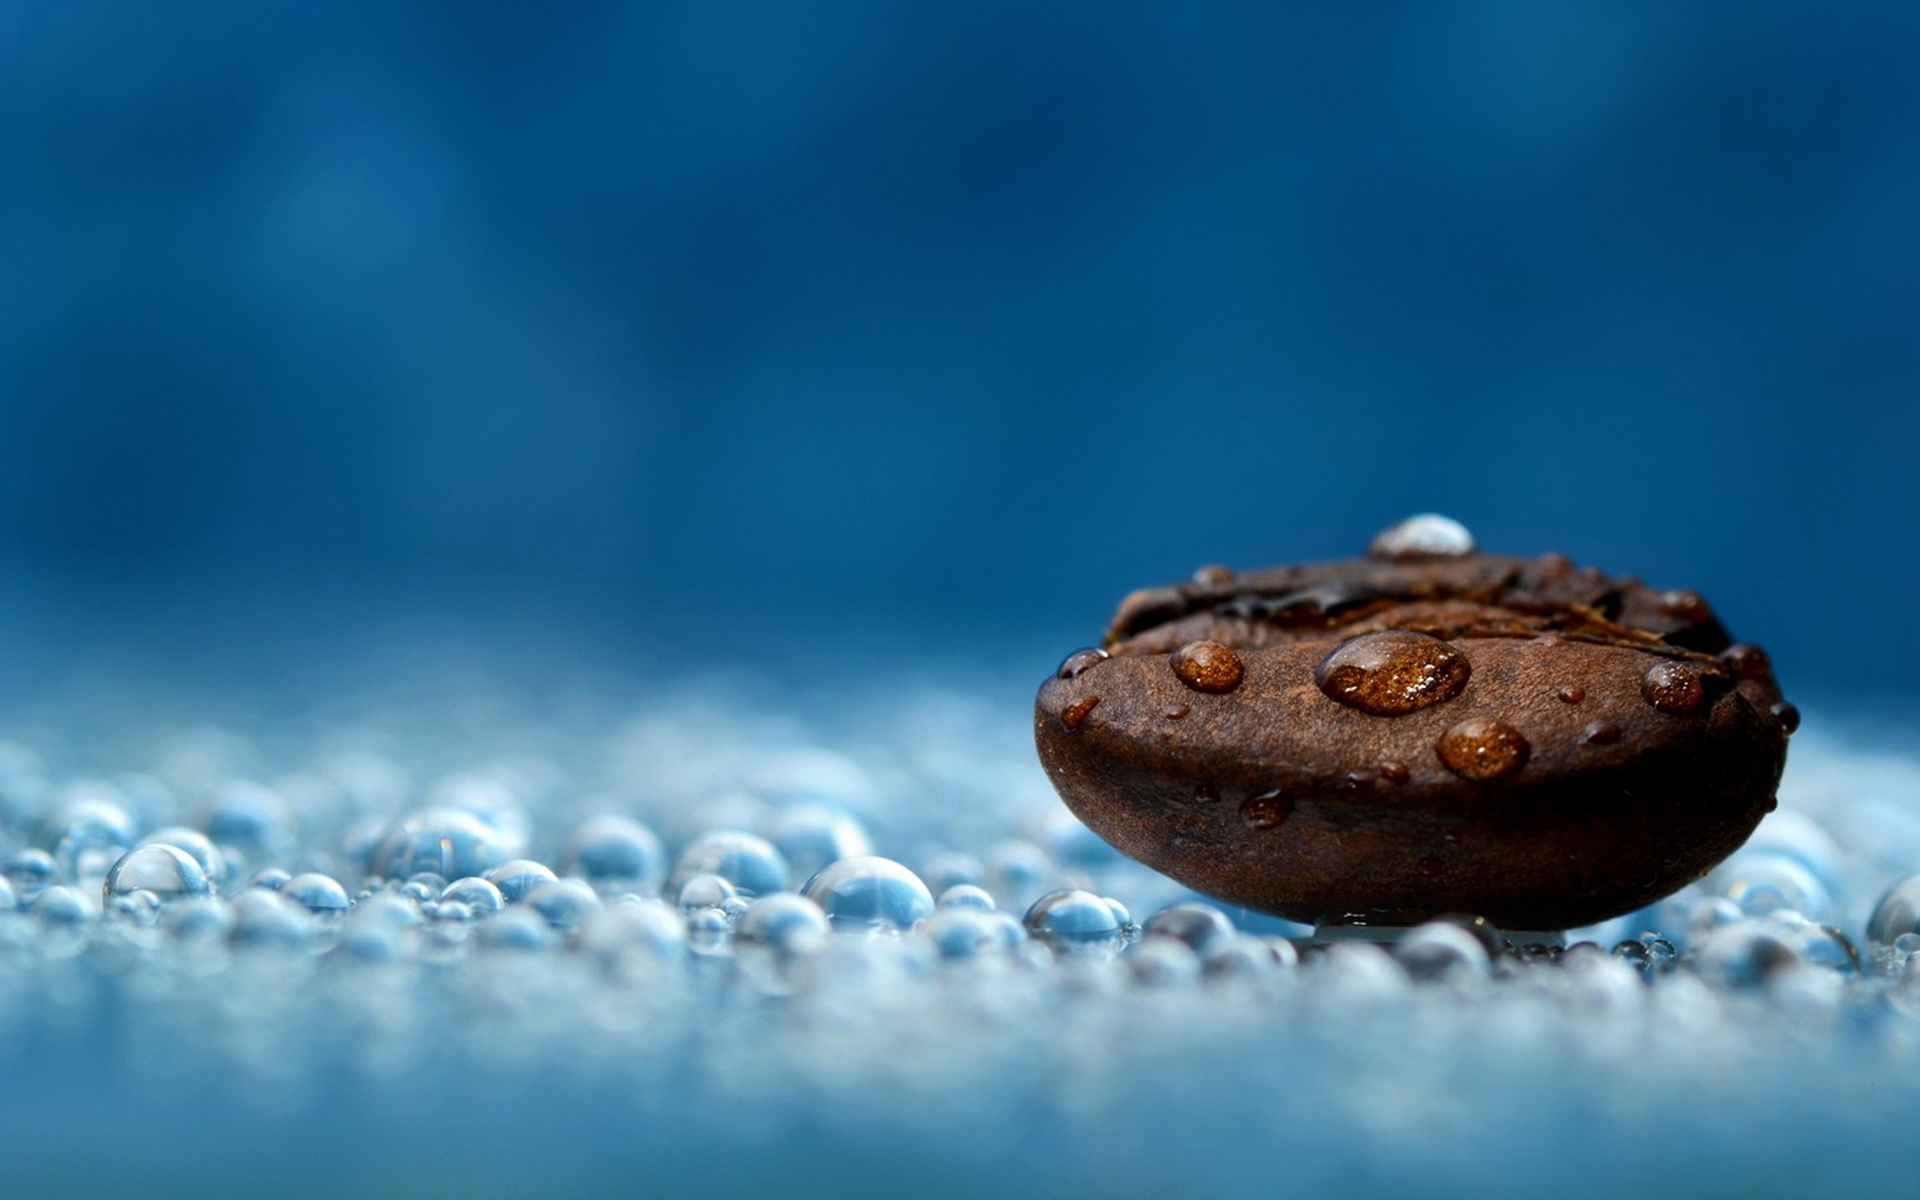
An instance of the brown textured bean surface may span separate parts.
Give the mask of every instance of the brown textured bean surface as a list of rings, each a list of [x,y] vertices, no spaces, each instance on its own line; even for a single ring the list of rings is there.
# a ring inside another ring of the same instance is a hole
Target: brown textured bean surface
[[[1578,568],[1557,554],[1534,560],[1477,554],[1464,532],[1430,524],[1402,537],[1384,533],[1368,558],[1238,573],[1209,568],[1187,584],[1133,593],[1104,637],[1105,660],[1086,655],[1042,686],[1036,708],[1036,737],[1045,770],[1073,811],[1117,848],[1207,894],[1295,919],[1406,923],[1446,912],[1473,912],[1513,929],[1562,929],[1631,911],[1697,878],[1738,846],[1771,808],[1795,714],[1782,700],[1763,651],[1731,640],[1704,599]]]

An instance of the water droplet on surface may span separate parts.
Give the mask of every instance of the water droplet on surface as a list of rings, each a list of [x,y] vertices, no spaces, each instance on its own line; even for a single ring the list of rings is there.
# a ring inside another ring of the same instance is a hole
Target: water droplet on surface
[[[513,953],[537,953],[552,949],[560,943],[560,935],[540,914],[525,907],[508,908],[493,919],[478,924],[474,933],[476,942],[490,951]]]
[[[1226,913],[1211,905],[1198,902],[1183,902],[1162,909],[1151,916],[1143,926],[1142,936],[1146,941],[1158,937],[1171,937],[1181,941],[1203,956],[1216,946],[1237,936],[1235,926]]]
[[[1201,958],[1191,946],[1176,938],[1158,938],[1144,942],[1128,953],[1124,961],[1135,984],[1144,988],[1162,990],[1185,988],[1197,984],[1201,977]]]
[[[375,847],[368,869],[384,878],[403,880],[426,870],[450,879],[479,875],[507,860],[509,854],[506,840],[492,825],[469,813],[453,808],[428,808],[397,820]]]
[[[911,870],[892,860],[875,856],[862,856],[833,863],[810,878],[800,893],[821,908],[837,931],[865,931],[877,928],[908,929],[934,912],[934,899],[922,881]]]
[[[1224,566],[1216,564],[1208,564],[1196,570],[1192,578],[1194,583],[1204,586],[1221,586],[1232,583],[1236,577],[1235,572]]]
[[[679,889],[675,901],[684,913],[707,908],[719,908],[728,901],[738,898],[738,892],[729,881],[718,875],[705,874],[692,877]]]
[[[973,884],[959,884],[947,888],[940,893],[935,906],[940,909],[953,908],[962,908],[985,912],[995,911],[997,906],[992,896],[985,889]]]
[[[350,906],[349,898],[343,886],[331,877],[320,873],[304,873],[289,880],[278,894],[302,906],[317,917],[336,919],[345,913]]]
[[[689,879],[702,874],[717,875],[728,881],[741,894],[750,897],[785,890],[789,875],[787,862],[777,849],[767,840],[752,834],[735,830],[719,830],[702,835],[683,850],[668,883],[669,892],[676,895]]]
[[[108,899],[138,890],[148,892],[163,902],[205,896],[211,892],[209,880],[198,862],[185,851],[170,845],[155,844],[136,848],[119,859],[108,872],[103,885],[103,896]]]
[[[658,837],[649,828],[632,818],[618,814],[601,814],[587,819],[573,832],[566,860],[570,868],[591,882],[647,893],[657,892],[666,871],[665,854]]]
[[[1062,723],[1069,730],[1078,730],[1100,701],[1099,697],[1090,695],[1075,701],[1062,711]]]
[[[194,859],[209,882],[217,887],[225,883],[228,876],[228,867],[224,857],[213,841],[206,835],[196,830],[181,826],[169,826],[149,833],[139,839],[136,846],[159,845],[170,845],[185,852]]]
[[[1208,804],[1217,803],[1220,799],[1220,794],[1216,785],[1209,781],[1203,781],[1195,786],[1191,798],[1193,803],[1200,804]]]
[[[1641,690],[1646,701],[1661,711],[1679,715],[1690,714],[1700,709],[1707,700],[1707,686],[1705,677],[1697,667],[1689,663],[1662,659],[1650,666],[1643,676]]]
[[[1661,593],[1658,600],[1659,609],[1664,615],[1692,623],[1700,623],[1714,619],[1710,604],[1699,593],[1685,589],[1673,589]]]
[[[1062,680],[1072,679],[1109,658],[1108,652],[1098,648],[1083,648],[1067,656],[1062,662],[1056,672],[1056,678]]]
[[[1790,703],[1781,702],[1771,706],[1770,712],[1780,723],[1784,732],[1789,735],[1793,734],[1799,728],[1801,721],[1801,714],[1797,707]]]
[[[310,913],[277,893],[261,889],[249,888],[233,899],[231,907],[233,922],[228,938],[235,946],[266,950],[299,950],[309,946],[314,936],[314,922]]]
[[[1781,929],[1759,919],[1746,919],[1714,929],[1685,961],[1700,976],[1729,988],[1748,989],[1763,986],[1776,977],[1803,964],[1803,960]]]
[[[756,946],[784,955],[807,954],[818,950],[833,927],[827,914],[812,900],[798,894],[782,892],[770,894],[752,902],[737,922],[734,937],[737,945]]]
[[[1748,643],[1736,643],[1720,653],[1717,659],[1738,679],[1766,680],[1772,678],[1773,672],[1770,657],[1761,647]]]
[[[58,869],[50,854],[40,848],[29,848],[18,851],[7,860],[5,873],[20,903],[29,904],[56,880]]]
[[[92,914],[84,895],[74,888],[56,884],[48,887],[39,894],[33,905],[33,915],[44,923],[59,926],[77,926],[87,921]]]
[[[497,887],[508,905],[520,903],[534,888],[557,880],[556,874],[545,865],[532,860],[516,859],[499,865],[485,872],[482,877]]]
[[[1866,936],[1870,947],[1877,948],[1894,945],[1902,937],[1920,936],[1920,875],[1911,875],[1892,884],[1882,895],[1874,907],[1866,927]]]
[[[1274,829],[1285,823],[1292,814],[1292,803],[1278,791],[1268,791],[1247,799],[1240,807],[1240,815],[1245,824],[1255,829]]]
[[[1214,946],[1203,958],[1202,977],[1211,984],[1235,981],[1255,983],[1272,978],[1298,965],[1299,955],[1297,948],[1287,939],[1239,936]]]
[[[1352,638],[1331,652],[1317,667],[1314,680],[1324,694],[1339,703],[1377,716],[1400,716],[1455,697],[1465,687],[1472,670],[1465,654],[1442,640],[1423,634],[1389,629]]]
[[[835,861],[872,854],[872,840],[860,822],[837,806],[815,802],[803,802],[782,810],[770,829],[771,840],[787,861],[790,873],[795,877],[809,876]]]
[[[1380,532],[1369,544],[1368,553],[1371,557],[1398,560],[1432,558],[1464,557],[1474,553],[1475,543],[1471,533],[1461,523],[1439,514],[1426,513],[1414,515]]]
[[[1582,737],[1584,742],[1594,745],[1610,745],[1618,743],[1623,735],[1620,727],[1610,722],[1601,721],[1588,724],[1583,731]]]
[[[293,877],[291,872],[279,867],[267,867],[255,872],[249,879],[246,886],[252,888],[260,888],[271,891],[280,891]]]
[[[1405,763],[1395,760],[1390,760],[1380,764],[1378,771],[1381,778],[1392,784],[1399,785],[1407,783],[1410,778],[1410,771]]]
[[[1436,746],[1436,755],[1447,769],[1464,778],[1477,781],[1490,781],[1512,776],[1524,768],[1530,753],[1530,744],[1519,731],[1500,721],[1484,718],[1473,718],[1455,725],[1441,736]]]
[[[1124,940],[1122,928],[1111,907],[1099,896],[1080,889],[1062,889],[1050,893],[1036,901],[1027,912],[1023,924],[1031,937],[1064,957],[1109,958],[1120,949]]]
[[[1003,932],[1006,922],[1002,920],[1003,914],[962,907],[940,909],[923,924],[919,932],[934,948],[941,958],[949,960],[964,960],[1008,949]]]
[[[485,878],[470,876],[449,882],[438,898],[442,904],[461,904],[474,916],[484,916],[498,912],[506,906],[505,898],[496,886]]]
[[[1717,869],[1709,879],[1708,886],[1735,904],[1746,916],[1760,916],[1788,911],[1813,920],[1826,920],[1832,908],[1832,893],[1817,874],[1797,858],[1763,849],[1738,853]]]
[[[1184,645],[1170,655],[1169,664],[1176,677],[1186,686],[1196,691],[1209,694],[1227,694],[1238,688],[1244,679],[1244,667],[1240,659],[1231,648],[1215,641],[1201,640]]]
[[[80,785],[74,789],[75,797],[65,802],[48,823],[46,840],[57,868],[65,878],[80,881],[95,881],[103,878],[107,870],[136,842],[136,830],[132,819],[117,801],[119,792],[104,785]]]
[[[564,932],[576,930],[587,917],[603,907],[601,899],[590,886],[581,881],[569,879],[547,882],[534,887],[525,895],[524,904],[539,915],[554,929]]]
[[[1190,714],[1191,710],[1189,705],[1182,703],[1177,703],[1168,706],[1163,713],[1167,720],[1182,720]]]
[[[1577,685],[1568,685],[1559,689],[1556,694],[1558,699],[1567,704],[1576,705],[1582,703],[1585,698],[1585,689]]]
[[[1392,954],[1409,975],[1416,979],[1436,980],[1459,974],[1483,976],[1489,973],[1491,959],[1479,936],[1450,921],[1438,920],[1422,924],[1405,934],[1392,948]]]

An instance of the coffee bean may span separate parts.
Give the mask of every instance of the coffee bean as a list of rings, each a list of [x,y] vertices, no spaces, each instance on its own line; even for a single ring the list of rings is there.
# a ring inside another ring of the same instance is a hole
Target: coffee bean
[[[1480,554],[1464,528],[1430,515],[1383,533],[1361,559],[1239,572],[1209,567],[1186,583],[1132,593],[1102,640],[1106,658],[1077,655],[1040,688],[1035,731],[1044,768],[1071,809],[1117,848],[1196,889],[1237,904],[1308,922],[1356,914],[1376,923],[1413,923],[1445,913],[1472,912],[1511,929],[1561,929],[1633,911],[1697,878],[1742,843],[1772,805],[1797,712],[1782,699],[1765,652],[1731,638],[1707,602],[1692,591],[1654,589],[1549,555],[1535,560]]]

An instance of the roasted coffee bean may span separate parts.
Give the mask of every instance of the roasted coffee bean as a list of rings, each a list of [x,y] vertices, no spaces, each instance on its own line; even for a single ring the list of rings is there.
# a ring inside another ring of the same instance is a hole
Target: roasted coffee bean
[[[1242,572],[1209,567],[1184,584],[1133,593],[1104,636],[1105,659],[1079,654],[1039,690],[1035,735],[1044,767],[1070,808],[1112,845],[1196,889],[1234,903],[1308,922],[1339,919],[1408,925],[1444,913],[1471,912],[1511,929],[1563,929],[1633,911],[1699,877],[1741,844],[1771,807],[1797,714],[1781,697],[1764,651],[1732,640],[1703,597],[1609,577],[1554,554],[1533,560],[1481,554],[1458,524],[1429,515],[1382,533],[1362,559]]]

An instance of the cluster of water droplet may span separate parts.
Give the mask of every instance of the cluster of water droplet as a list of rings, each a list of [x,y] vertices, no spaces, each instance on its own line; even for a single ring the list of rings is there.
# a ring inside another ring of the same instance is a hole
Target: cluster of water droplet
[[[1920,763],[1805,742],[1779,812],[1717,873],[1654,908],[1556,944],[1461,917],[1424,925],[1387,944],[1337,939],[1205,901],[1116,854],[1064,813],[1031,760],[1025,725],[968,694],[934,691],[882,713],[858,704],[814,722],[690,694],[610,725],[454,734],[189,735],[122,769],[81,775],[19,743],[0,747],[0,1055],[107,1023],[128,1079],[257,1081],[285,1101],[345,1069],[406,1106],[453,1079],[503,1084],[536,1071],[554,1096],[615,1081],[640,1111],[674,1096],[674,1136],[725,1129],[744,1113],[813,1112],[827,1137],[884,1127],[958,1161],[987,1146],[1069,1156],[1094,1178],[1168,1177],[1149,1149],[1169,1129],[1210,1129],[1214,1192],[1282,1149],[1303,1175],[1357,1168],[1326,1139],[1401,1149],[1391,1170],[1461,1170],[1461,1130],[1506,1121],[1501,1161],[1511,1168],[1542,1129],[1530,1101],[1570,1104],[1605,1129],[1689,1128],[1690,1113],[1772,1131],[1781,1097],[1857,1103],[1862,1063],[1880,1083],[1866,1126],[1920,1105]],[[1035,1151],[1024,1131],[1036,1121],[1071,1144]]]

